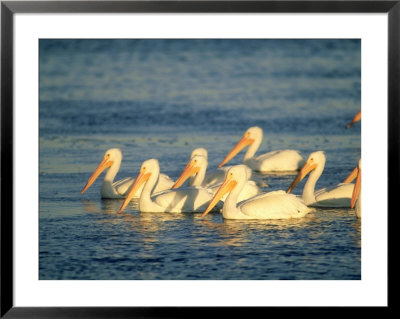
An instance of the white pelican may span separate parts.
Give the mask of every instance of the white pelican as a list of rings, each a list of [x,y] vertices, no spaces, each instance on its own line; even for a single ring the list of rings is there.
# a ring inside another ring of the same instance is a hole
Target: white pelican
[[[173,213],[188,212],[202,212],[212,198],[213,194],[210,190],[200,187],[189,187],[176,190],[166,190],[152,195],[154,187],[156,184],[159,177],[160,167],[157,159],[150,159],[143,162],[139,173],[134,183],[128,193],[118,213],[121,213],[133,197],[138,189],[144,184],[142,192],[139,199],[139,210],[142,212],[169,212]]]
[[[347,128],[350,128],[352,125],[361,120],[361,109],[354,117],[350,123],[348,125],[347,123]]]
[[[225,172],[231,167],[225,167],[219,168],[212,170],[207,170],[207,172],[199,185],[198,181],[201,179],[201,174],[196,175],[189,178],[189,185],[193,185],[207,187],[211,187],[217,184],[222,183],[225,177]],[[192,151],[190,158],[191,159],[197,156],[203,156],[208,161],[208,151],[204,148],[197,148]],[[247,167],[248,178],[250,178],[252,174],[252,170]],[[193,180],[196,179],[196,182]]]
[[[182,186],[185,181],[190,177],[189,186],[202,186],[203,181],[206,173],[208,162],[204,156],[196,155],[189,160],[186,167],[180,176],[172,187],[174,189]],[[260,189],[258,187],[254,181],[247,180],[245,185],[243,189],[240,193],[238,200],[241,201],[245,200],[261,193]],[[215,183],[208,187],[214,193],[218,190],[222,183]],[[225,195],[221,200],[224,201],[226,197]],[[246,174],[248,169],[247,167]]]
[[[323,151],[318,151],[310,154],[305,164],[289,187],[286,193],[290,193],[297,184],[310,172],[308,179],[304,186],[302,197],[306,205],[320,207],[350,207],[350,203],[354,185],[349,183],[341,183],[335,186],[325,188],[315,191],[315,186],[324,169],[326,158]]]
[[[225,180],[202,215],[203,218],[218,202],[220,198],[229,192],[228,196],[225,201],[223,207],[222,212],[224,219],[284,219],[299,218],[303,217],[313,210],[305,205],[301,198],[291,194],[287,194],[283,191],[275,191],[259,195],[237,204],[238,197],[247,179],[245,167],[243,164],[231,167],[227,172]]]
[[[117,174],[121,164],[122,158],[122,153],[120,149],[116,148],[113,148],[106,151],[103,159],[95,170],[92,175],[88,180],[87,183],[81,192],[82,195],[95,181],[98,177],[104,170],[108,168],[107,172],[105,175],[101,190],[101,194],[102,198],[125,198],[128,190],[135,180],[134,178],[130,177],[114,182],[114,179]],[[157,184],[155,191],[160,191],[165,190],[170,188],[174,183],[166,174],[162,174]],[[136,196],[140,196],[141,189],[140,189]]]
[[[354,204],[355,206],[355,213],[357,218],[361,218],[361,158],[358,163],[357,172],[357,178],[355,183],[354,190],[352,196],[350,208],[354,208]]]
[[[254,157],[254,156],[260,145],[263,137],[263,130],[259,127],[250,127],[244,134],[242,138],[238,143],[228,154],[218,167],[220,167],[224,165],[243,149],[244,147],[249,146],[244,156],[243,163],[256,171],[264,172],[293,171],[299,170],[304,163],[303,158],[299,152],[295,150],[281,150],[273,151]]]

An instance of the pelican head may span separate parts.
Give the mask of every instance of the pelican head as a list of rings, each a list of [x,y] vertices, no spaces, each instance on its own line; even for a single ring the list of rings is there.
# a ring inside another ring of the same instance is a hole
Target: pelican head
[[[326,160],[325,153],[322,151],[318,151],[310,154],[306,162],[299,172],[298,174],[289,187],[286,193],[290,193],[307,175],[309,173],[314,170],[318,169],[322,172],[323,169],[325,165]]]
[[[247,173],[245,165],[236,165],[227,170],[224,181],[210,202],[206,209],[202,215],[202,217],[206,216],[215,206],[224,195],[231,191],[237,186],[239,182],[247,180]]]
[[[150,178],[152,174],[158,175],[159,171],[159,163],[157,159],[151,159],[144,161],[141,166],[139,174],[137,176],[122,205],[118,212],[119,213],[121,213],[125,208],[134,196],[139,188]]]
[[[122,160],[122,153],[120,149],[116,148],[113,148],[106,151],[104,156],[102,160],[91,176],[88,180],[84,188],[82,189],[81,194],[83,194],[94,182],[98,177],[105,169],[110,167],[116,163],[120,164]]]
[[[199,172],[201,168],[206,167],[207,167],[208,163],[206,158],[204,156],[198,155],[193,157],[188,161],[188,162],[184,170],[180,176],[172,187],[172,189],[178,188],[178,187],[182,186],[185,181],[189,178],[195,175]]]
[[[235,156],[244,148],[249,145],[255,144],[256,141],[258,143],[257,148],[261,142],[263,136],[263,132],[261,128],[256,126],[254,127],[250,127],[244,134],[242,138],[236,145],[228,154],[218,167],[221,167],[229,161]]]
[[[191,154],[190,158],[192,158],[196,156],[202,156],[206,158],[207,160],[208,158],[208,151],[204,148],[197,148],[193,150]]]
[[[358,163],[357,177],[353,191],[350,207],[353,208],[358,197],[360,192],[361,186],[361,158]]]

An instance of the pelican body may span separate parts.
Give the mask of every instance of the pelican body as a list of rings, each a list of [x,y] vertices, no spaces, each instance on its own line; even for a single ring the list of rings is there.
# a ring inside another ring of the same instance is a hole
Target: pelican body
[[[325,188],[315,191],[315,186],[324,169],[326,158],[323,151],[318,151],[310,154],[305,164],[300,171],[289,187],[286,193],[290,193],[310,172],[310,174],[304,186],[302,197],[306,205],[318,207],[327,207],[331,208],[336,207],[345,207],[349,208],[353,190],[355,184],[343,183],[330,187]]]
[[[150,159],[142,163],[140,171],[134,183],[128,193],[118,213],[122,212],[140,187],[144,184],[139,200],[139,210],[142,212],[168,212],[172,213],[191,212],[202,212],[212,198],[213,194],[210,190],[200,187],[188,187],[177,190],[166,190],[158,193],[154,193],[154,188],[159,178],[160,169],[158,161],[155,159]]]
[[[82,194],[91,186],[104,170],[109,169],[105,175],[101,190],[101,198],[125,198],[129,189],[133,184],[135,180],[134,178],[130,177],[114,182],[114,180],[119,170],[122,160],[122,153],[120,149],[116,148],[113,148],[106,151],[104,157],[87,182],[81,193]],[[162,174],[156,186],[155,191],[162,191],[171,188],[174,183],[166,174]],[[137,196],[140,196],[142,189],[137,191]]]
[[[172,189],[178,188],[182,186],[187,179],[190,179],[189,184],[191,186],[201,186],[205,177],[208,164],[207,158],[200,155],[196,155],[190,159],[187,164],[181,175],[172,187]],[[254,181],[247,180],[239,196],[238,200],[242,201],[257,195],[257,194],[262,193]],[[212,184],[208,187],[214,194],[218,190],[221,185],[223,180],[219,183]],[[246,177],[249,169],[246,166]],[[226,196],[225,196],[220,199],[223,201],[225,200]]]
[[[304,163],[304,160],[299,151],[293,150],[282,150],[272,151],[255,157],[255,155],[261,143],[263,136],[263,130],[259,127],[250,127],[244,134],[242,138],[232,150],[228,154],[218,167],[222,167],[224,165],[240,152],[243,148],[248,147],[243,159],[243,164],[247,165],[253,170],[261,172],[272,172],[295,171],[300,169]]]
[[[242,202],[238,204],[238,197],[247,180],[246,169],[244,165],[237,165],[228,170],[224,181],[218,190],[202,215],[203,218],[219,201],[219,199],[227,193],[229,193],[224,203],[222,210],[222,214],[225,219],[284,219],[301,218],[305,216],[313,210],[305,205],[301,198],[291,194],[287,194],[283,191],[275,191],[258,195]]]

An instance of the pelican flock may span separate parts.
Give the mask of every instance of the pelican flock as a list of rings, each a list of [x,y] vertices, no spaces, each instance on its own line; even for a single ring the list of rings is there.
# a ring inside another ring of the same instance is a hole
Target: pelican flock
[[[227,166],[223,167],[219,167],[215,169],[207,171],[203,178],[202,177],[202,173],[196,176],[189,177],[189,185],[193,185],[195,178],[197,185],[199,185],[199,181],[202,178],[201,186],[208,187],[217,184],[222,183],[225,177],[226,171],[231,167]],[[191,159],[197,156],[203,156],[208,162],[208,151],[204,148],[197,148],[192,151],[190,158]],[[249,178],[252,176],[252,170],[250,167],[246,167],[246,171]]]
[[[143,184],[144,186],[139,198],[139,210],[142,212],[168,212],[172,213],[191,212],[199,212],[203,211],[214,194],[209,189],[200,187],[193,186],[177,190],[166,190],[161,192],[155,193],[154,188],[158,181],[160,173],[160,167],[157,159],[150,159],[142,163],[138,176],[136,178],[135,182],[131,187],[119,211],[117,212],[121,213],[131,200]]]
[[[316,190],[316,185],[325,168],[326,158],[324,151],[311,152],[306,161],[299,151],[289,149],[272,151],[260,155],[256,155],[263,138],[263,130],[259,127],[255,126],[247,129],[242,137],[215,169],[208,169],[208,151],[204,148],[197,148],[192,151],[188,162],[182,172],[175,180],[160,171],[159,161],[153,158],[143,162],[136,177],[128,177],[114,182],[122,161],[122,151],[116,147],[106,151],[100,163],[89,178],[81,193],[85,193],[102,173],[106,171],[100,192],[102,198],[124,199],[118,213],[123,212],[133,198],[137,198],[139,212],[188,213],[202,213],[203,219],[211,210],[220,211],[224,219],[291,219],[305,217],[317,207],[324,208],[343,208],[354,209],[356,217],[361,219],[361,158],[356,167],[342,183]],[[265,185],[260,186],[252,179],[255,173],[272,174],[279,172],[293,172],[296,176],[286,191],[282,190],[266,192],[262,189]],[[223,166],[246,148],[242,164],[230,166]],[[301,196],[292,194],[293,189],[307,177]],[[361,119],[361,110],[348,125],[349,127]],[[187,186],[183,185],[187,181]]]
[[[181,175],[174,184],[172,188],[174,189],[182,186],[185,181],[190,177],[189,186],[202,186],[208,164],[207,160],[204,156],[196,155],[190,159]],[[239,201],[245,200],[261,193],[261,191],[254,181],[247,180],[242,190],[239,195]],[[217,191],[221,184],[218,178],[215,183],[208,183],[206,186],[214,193]],[[248,168],[245,166],[246,176],[248,179]],[[220,199],[224,202],[226,196]],[[223,171],[223,172],[225,176],[225,171]],[[215,178],[212,179],[215,180]]]
[[[95,181],[104,170],[109,169],[105,175],[101,190],[101,198],[125,198],[129,187],[134,183],[135,179],[131,177],[125,178],[116,182],[114,180],[120,168],[122,160],[122,153],[120,149],[116,148],[113,148],[106,151],[104,157],[87,182],[84,188],[82,189],[81,194],[85,193],[86,191]],[[155,190],[160,191],[168,189],[174,184],[172,179],[165,174],[161,174],[159,179],[157,182]],[[142,188],[137,192],[137,196],[140,196]]]

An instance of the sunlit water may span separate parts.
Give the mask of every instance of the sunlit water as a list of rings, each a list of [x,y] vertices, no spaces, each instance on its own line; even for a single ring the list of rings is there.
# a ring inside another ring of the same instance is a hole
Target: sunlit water
[[[157,158],[164,173],[175,179],[179,176],[194,148],[205,147],[209,152],[209,168],[215,168],[248,127],[256,125],[263,128],[264,138],[257,155],[272,150],[291,148],[299,150],[306,158],[311,151],[324,150],[328,159],[324,171],[317,185],[318,189],[341,182],[355,166],[361,154],[360,122],[346,130],[346,125],[360,108],[361,74],[360,40],[353,40],[97,40],[40,40],[40,236],[39,279],[229,279],[352,280],[361,278],[361,223],[351,209],[319,209],[300,220],[278,221],[225,221],[220,213],[210,213],[204,219],[198,214],[139,213],[135,201],[121,214],[116,213],[123,201],[101,199],[100,192],[103,174],[84,195],[79,193],[109,147],[121,148],[124,157],[116,180],[136,175],[143,160]],[[254,178],[264,191],[287,189],[295,175],[271,175],[255,173]],[[232,160],[231,164],[241,163],[242,153]],[[301,195],[304,180],[293,191]]]

